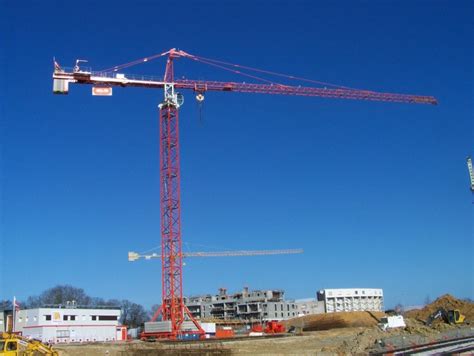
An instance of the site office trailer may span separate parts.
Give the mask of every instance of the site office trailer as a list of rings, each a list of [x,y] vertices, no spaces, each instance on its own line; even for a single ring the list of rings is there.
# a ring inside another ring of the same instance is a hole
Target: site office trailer
[[[119,324],[120,313],[120,309],[93,309],[71,308],[37,308],[33,309],[19,310],[16,315],[15,331],[21,332],[23,336],[38,339],[49,343],[92,342],[116,341],[126,339],[126,330],[124,334],[124,327]]]

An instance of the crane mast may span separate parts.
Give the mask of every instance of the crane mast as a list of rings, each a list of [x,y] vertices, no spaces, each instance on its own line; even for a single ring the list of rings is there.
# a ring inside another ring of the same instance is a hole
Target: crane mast
[[[223,68],[222,62],[202,58],[176,49],[172,49],[167,52],[103,71],[96,72],[81,69],[79,63],[85,60],[76,60],[76,65],[71,71],[62,68],[54,61],[53,88],[54,94],[68,94],[70,84],[79,84],[92,85],[93,95],[112,95],[112,87],[138,87],[164,90],[164,99],[159,105],[160,187],[161,245],[162,277],[162,305],[153,318],[154,321],[160,314],[163,321],[171,321],[172,328],[170,332],[163,333],[163,337],[175,339],[182,333],[181,326],[186,317],[195,324],[198,333],[202,335],[204,331],[185,306],[183,298],[183,282],[182,278],[183,258],[187,256],[182,251],[180,181],[179,122],[179,109],[183,102],[183,96],[176,91],[181,89],[195,91],[198,102],[204,100],[204,93],[208,91],[238,92],[303,96],[422,104],[437,104],[436,98],[428,96],[387,93],[341,87],[335,88],[284,85],[276,83],[264,84],[193,80],[186,79],[174,80],[174,59],[182,57]],[[119,74],[117,70],[163,56],[167,56],[166,68],[163,78],[157,78]],[[232,255],[230,251],[220,253],[196,253],[194,257]],[[273,254],[269,252],[246,251],[247,255],[256,255]],[[254,78],[261,79],[255,76],[247,75]]]
[[[160,175],[160,200],[161,222],[161,248],[163,256],[162,260],[162,303],[160,312],[163,320],[171,321],[171,335],[174,339],[180,332],[181,325],[184,320],[186,309],[183,298],[181,221],[179,146],[179,113],[178,109],[180,105],[173,83],[174,79],[174,70],[173,66],[174,56],[170,55],[167,61],[164,79],[164,101],[159,105]],[[193,320],[198,330],[202,332],[201,327],[189,313],[188,317]]]

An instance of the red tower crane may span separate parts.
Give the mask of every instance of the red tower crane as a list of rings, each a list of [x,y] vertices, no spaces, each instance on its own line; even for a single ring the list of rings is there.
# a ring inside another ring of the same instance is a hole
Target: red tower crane
[[[176,90],[185,89],[195,91],[198,102],[203,100],[206,91],[217,91],[291,95],[392,102],[426,104],[437,104],[437,100],[431,96],[427,96],[387,93],[353,89],[239,65],[193,55],[180,50],[172,49],[164,53],[144,58],[99,72],[81,69],[78,64],[84,60],[76,60],[76,65],[71,71],[62,68],[54,61],[53,88],[55,94],[68,94],[69,83],[94,85],[91,92],[95,95],[111,95],[113,86],[164,89],[164,100],[159,104],[160,146],[160,195],[161,229],[162,291],[162,304],[158,314],[161,314],[162,320],[171,321],[171,332],[163,333],[163,337],[176,338],[182,333],[181,326],[186,317],[194,322],[199,334],[204,332],[186,308],[183,298],[183,281],[182,276],[183,260],[181,230],[179,128],[179,109],[183,102],[183,97]],[[175,80],[173,64],[175,59],[180,57],[189,59],[210,65],[252,78],[264,81],[268,84],[258,84],[239,82],[229,82],[194,80]],[[118,74],[119,70],[167,55],[165,74],[163,78],[156,78]],[[323,85],[323,87],[293,86],[274,83],[247,72],[248,71],[256,72]]]

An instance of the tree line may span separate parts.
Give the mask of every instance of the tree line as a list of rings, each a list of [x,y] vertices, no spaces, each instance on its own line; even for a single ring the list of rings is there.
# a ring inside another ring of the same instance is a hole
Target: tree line
[[[21,309],[28,309],[49,306],[60,306],[65,307],[74,301],[75,306],[89,308],[100,307],[121,308],[121,314],[120,323],[129,327],[133,328],[141,326],[144,322],[149,320],[158,307],[157,305],[152,306],[151,310],[147,310],[141,305],[126,299],[122,300],[114,299],[106,299],[90,296],[81,288],[74,287],[70,285],[58,285],[44,291],[38,295],[28,297],[26,301],[19,301]],[[12,301],[8,300],[0,300],[0,310],[12,310]]]

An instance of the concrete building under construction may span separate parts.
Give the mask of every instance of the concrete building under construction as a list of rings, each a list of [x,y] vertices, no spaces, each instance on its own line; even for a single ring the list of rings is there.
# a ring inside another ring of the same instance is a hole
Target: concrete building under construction
[[[315,298],[296,300],[285,300],[284,290],[258,290],[250,291],[246,286],[242,291],[232,294],[228,294],[226,288],[220,288],[218,295],[202,295],[185,298],[185,304],[193,316],[199,320],[229,320],[236,319],[246,321],[279,320],[284,320],[304,315],[351,311],[383,311],[383,293],[382,289],[355,288],[351,289],[325,289],[318,291]]]
[[[284,299],[284,291],[280,290],[258,290],[250,291],[246,286],[242,291],[232,294],[228,294],[225,288],[219,289],[219,294],[215,295],[205,295],[186,298],[185,301],[186,305],[192,314],[196,319],[219,319],[226,320],[230,319],[251,320],[280,320],[287,319],[298,316],[297,304],[293,301],[288,301]]]

